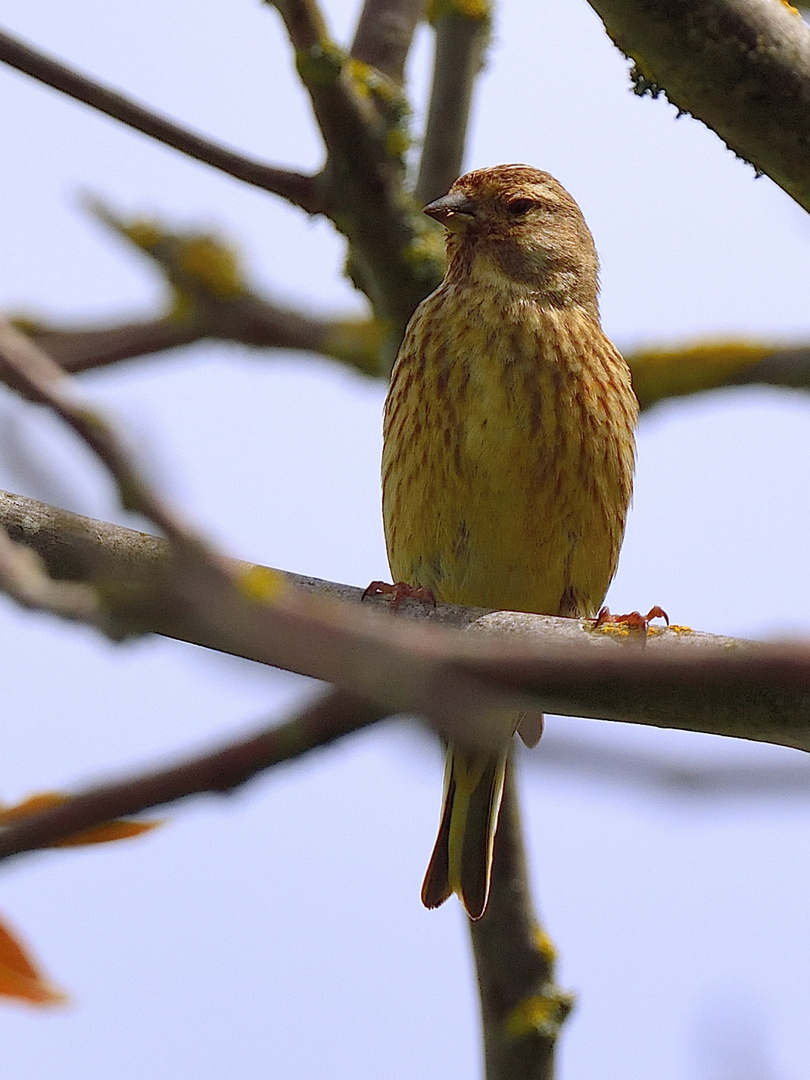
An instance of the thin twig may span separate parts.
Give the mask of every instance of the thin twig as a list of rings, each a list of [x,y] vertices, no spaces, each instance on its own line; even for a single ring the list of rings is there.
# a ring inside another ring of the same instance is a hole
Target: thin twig
[[[490,18],[487,4],[472,5],[472,14],[454,10],[451,5],[442,5],[434,21],[435,33],[435,53],[430,103],[415,194],[419,203],[427,203],[444,194],[461,172],[474,86],[482,67],[484,54],[490,31]]]
[[[31,610],[47,611],[62,618],[96,626],[107,631],[109,620],[102,608],[96,590],[88,583],[54,580],[47,572],[44,562],[35,551],[21,543],[13,541],[4,527],[0,526],[0,589],[21,605]]]
[[[32,48],[0,30],[0,61],[124,124],[186,155],[226,173],[244,182],[277,195],[312,214],[323,213],[318,178],[271,166],[251,159],[190,131]]]
[[[142,773],[126,779],[94,787],[48,810],[23,818],[0,830],[0,860],[33,850],[51,846],[87,829],[197,794],[228,794],[266,770],[299,757],[315,748],[325,746],[380,719],[380,711],[350,694],[334,690],[322,696],[290,720],[264,729],[249,737],[173,765]]]

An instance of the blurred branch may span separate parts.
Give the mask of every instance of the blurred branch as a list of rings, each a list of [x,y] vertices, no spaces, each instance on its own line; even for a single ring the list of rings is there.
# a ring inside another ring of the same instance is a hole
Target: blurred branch
[[[376,69],[398,85],[402,85],[405,64],[417,24],[424,14],[425,0],[365,0],[350,51],[353,58]]]
[[[32,610],[44,610],[63,618],[96,626],[107,632],[108,622],[100,605],[95,590],[88,583],[54,580],[46,571],[43,560],[32,549],[11,539],[5,528],[0,527],[0,589],[22,606]]]
[[[152,320],[136,320],[108,326],[88,327],[62,327],[41,322],[35,316],[12,317],[12,324],[22,330],[66,371],[74,373],[111,365],[129,359],[147,356],[199,341],[206,336],[195,322],[170,316],[158,317]]]
[[[417,201],[422,205],[444,194],[461,172],[474,84],[483,66],[483,59],[491,28],[491,13],[489,0],[478,0],[472,3],[455,0],[432,0],[430,17],[435,31],[435,52],[431,95],[418,177],[415,192]]]
[[[294,759],[315,748],[325,746],[380,719],[379,710],[350,694],[338,690],[323,695],[290,720],[264,729],[249,737],[177,764],[92,788],[51,808],[24,817],[0,829],[0,860],[33,850],[52,846],[77,834],[110,821],[198,794],[228,794],[271,767]]]
[[[810,346],[800,345],[779,347],[742,341],[730,341],[666,350],[641,350],[625,354],[632,373],[634,389],[643,409],[673,397],[683,396],[728,386],[764,385],[803,389],[810,389]]]
[[[678,0],[650,3],[646,0],[589,0],[616,46],[635,63],[632,74],[637,93],[664,94],[680,111],[689,113],[713,129],[733,152],[770,177],[806,209],[810,211],[810,158],[806,152],[810,137],[810,31],[794,7],[769,0]]]
[[[250,288],[239,255],[229,243],[215,236],[198,232],[172,232],[156,219],[135,218],[126,221],[97,199],[88,202],[95,217],[156,264],[168,285],[170,312],[153,320],[124,323],[118,326],[63,328],[42,324],[30,315],[14,321],[67,371],[81,371],[205,339],[218,339],[257,347],[301,350],[328,356],[367,374],[382,375],[384,327],[372,318],[319,318],[260,296]]]
[[[556,956],[553,944],[537,920],[530,894],[514,779],[514,760],[509,763],[495,841],[490,898],[484,917],[469,923],[480,993],[485,1053],[486,1080],[551,1080],[554,1075],[554,1048],[562,1025],[573,1006],[573,997],[556,985],[554,974]]]
[[[547,725],[540,752],[536,753],[517,747],[522,765],[534,771],[546,774],[563,772],[587,781],[600,783],[662,796],[708,800],[743,798],[808,798],[810,794],[810,762],[802,756],[778,763],[756,762],[673,760],[671,750],[664,755],[625,745],[620,746],[573,735]]]
[[[318,178],[278,168],[248,158],[196,134],[157,114],[0,31],[0,61],[63,93],[176,150],[244,182],[277,195],[312,214],[322,213]]]

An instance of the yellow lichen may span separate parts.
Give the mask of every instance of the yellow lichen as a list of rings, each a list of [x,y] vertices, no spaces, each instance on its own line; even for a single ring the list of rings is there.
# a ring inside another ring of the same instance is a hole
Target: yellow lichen
[[[182,243],[179,258],[180,269],[192,280],[220,299],[229,299],[245,293],[245,286],[236,252],[221,241],[211,236],[198,235],[185,239]]]
[[[147,252],[166,237],[158,222],[153,219],[137,218],[125,225],[120,229],[134,244]]]
[[[259,565],[253,565],[239,578],[239,588],[245,597],[263,603],[271,603],[278,599],[285,585],[285,578],[279,571]]]
[[[646,350],[637,352],[626,357],[631,370],[634,390],[643,408],[661,399],[694,393],[726,384],[733,375],[746,369],[773,353],[774,346],[743,342],[718,342],[677,350]]]
[[[323,344],[323,349],[326,354],[344,362],[365,373],[376,376],[381,374],[383,370],[382,356],[385,344],[394,327],[388,322],[377,319],[360,319],[356,320],[343,320],[333,324]]]
[[[433,25],[441,17],[453,14],[476,20],[488,20],[492,13],[492,6],[489,0],[429,0],[427,12],[427,21]]]
[[[559,1031],[561,1025],[570,1012],[573,1005],[573,997],[551,984],[547,984],[544,993],[535,995],[525,999],[511,1012],[506,1021],[506,1029],[509,1036],[518,1038],[537,1033],[551,1039],[555,1038]]]
[[[546,963],[550,966],[556,962],[557,956],[556,949],[551,939],[542,927],[536,926],[534,933],[534,941],[535,947]]]

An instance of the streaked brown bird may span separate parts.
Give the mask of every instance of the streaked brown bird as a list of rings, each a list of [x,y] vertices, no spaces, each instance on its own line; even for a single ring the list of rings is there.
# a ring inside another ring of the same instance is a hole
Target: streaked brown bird
[[[598,260],[592,236],[575,201],[551,175],[526,165],[512,164],[474,171],[458,179],[447,194],[424,209],[446,229],[447,269],[442,285],[415,310],[399,351],[385,408],[382,474],[385,537],[394,581],[432,592],[436,599],[460,604],[573,617],[593,617],[615,572],[632,486],[638,408],[626,363],[601,330],[598,307]],[[508,748],[496,755],[449,744],[440,829],[422,888],[423,904],[435,908],[456,892],[472,920],[485,913],[489,891],[493,847]]]

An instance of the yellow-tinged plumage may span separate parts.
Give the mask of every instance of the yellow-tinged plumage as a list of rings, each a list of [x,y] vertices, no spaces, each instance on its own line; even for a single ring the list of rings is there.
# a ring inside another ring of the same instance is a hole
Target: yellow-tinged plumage
[[[578,617],[594,615],[615,572],[632,486],[637,405],[624,361],[600,329],[597,300],[597,257],[591,236],[575,202],[551,176],[527,166],[512,165],[473,172],[457,180],[448,194],[425,209],[448,229],[448,269],[443,283],[414,313],[398,355],[385,410],[383,465],[383,516],[393,580],[431,589],[437,599],[469,605]],[[488,896],[491,857],[506,758],[449,747],[442,824],[421,895],[428,906],[436,906],[455,890],[473,919],[483,914]]]

